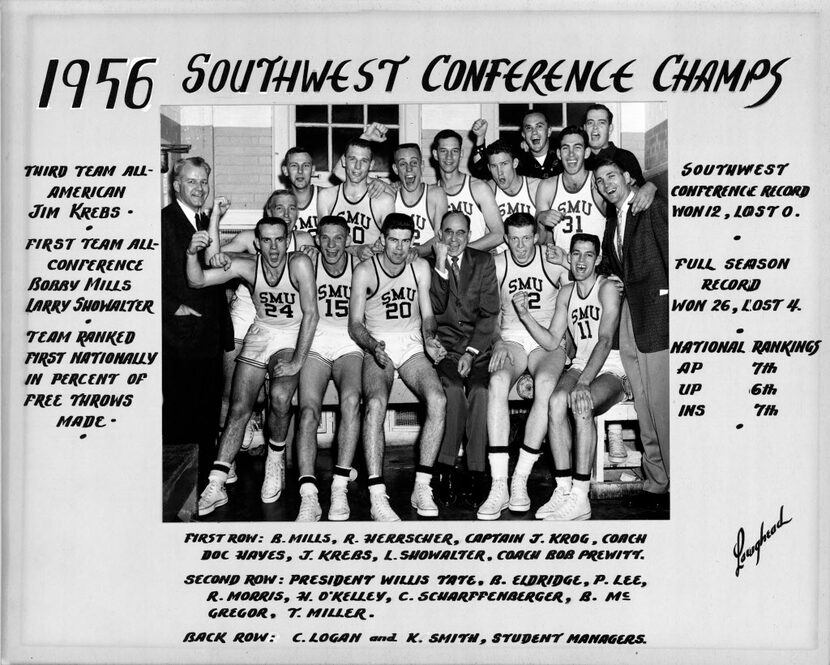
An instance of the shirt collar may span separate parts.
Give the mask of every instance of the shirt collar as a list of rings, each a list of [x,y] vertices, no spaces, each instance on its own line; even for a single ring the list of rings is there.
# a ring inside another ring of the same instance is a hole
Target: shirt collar
[[[195,222],[195,218],[197,211],[186,204],[180,199],[176,196],[176,201],[186,216],[191,222]]]
[[[625,220],[629,207],[630,209],[631,202],[634,196],[634,192],[630,191],[628,196],[621,207],[619,208],[617,213],[618,219]]]

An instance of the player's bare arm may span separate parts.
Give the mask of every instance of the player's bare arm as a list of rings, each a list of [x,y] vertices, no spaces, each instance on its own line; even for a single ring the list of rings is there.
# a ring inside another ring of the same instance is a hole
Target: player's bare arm
[[[351,338],[365,351],[373,355],[379,367],[386,367],[390,360],[385,351],[385,344],[375,339],[369,332],[364,323],[366,300],[369,291],[377,286],[373,269],[370,263],[362,263],[355,267],[353,274],[350,297],[348,331]]]
[[[312,342],[319,318],[315,280],[313,266],[310,259],[304,254],[297,252],[289,255],[288,264],[289,276],[292,284],[297,290],[299,294],[302,319],[293,356],[290,362],[278,361],[271,373],[275,376],[291,376],[299,372],[306,358]]]
[[[471,190],[474,200],[481,210],[488,232],[481,238],[470,243],[469,247],[483,251],[488,251],[503,242],[504,234],[504,225],[493,192],[486,182],[476,180],[471,183]]]
[[[236,255],[231,261],[227,268],[213,268],[203,269],[198,258],[198,253],[209,245],[209,233],[205,231],[197,231],[192,237],[186,253],[186,270],[188,285],[192,288],[201,288],[226,283],[238,277],[253,285],[256,274],[256,258],[252,256]]]
[[[435,363],[440,362],[446,355],[446,351],[437,338],[437,325],[433,313],[430,296],[431,272],[429,264],[424,259],[419,259],[413,264],[418,290],[418,296],[422,322],[422,333],[426,352]]]
[[[606,280],[601,286],[599,294],[599,300],[602,307],[602,313],[599,324],[597,341],[586,364],[569,397],[569,405],[576,413],[583,413],[594,407],[589,387],[601,370],[612,348],[614,334],[619,325],[621,306],[621,298],[615,285]]]
[[[537,187],[534,199],[536,208],[537,231],[542,245],[547,244],[553,240],[553,228],[562,221],[564,216],[562,212],[552,209],[553,202],[555,198],[558,188],[558,182],[559,178],[553,177],[542,181]]]
[[[552,351],[558,348],[567,329],[567,319],[568,301],[574,284],[569,284],[559,290],[553,316],[549,327],[545,328],[534,318],[527,306],[527,293],[520,291],[513,295],[513,303],[519,317],[522,322],[535,341],[547,351]]]

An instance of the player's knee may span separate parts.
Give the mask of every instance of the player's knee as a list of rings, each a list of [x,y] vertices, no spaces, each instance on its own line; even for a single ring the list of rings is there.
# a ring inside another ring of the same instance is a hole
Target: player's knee
[[[447,402],[447,398],[444,392],[440,387],[436,387],[436,388],[429,390],[426,395],[427,407],[432,412],[438,412],[445,413]]]
[[[499,371],[491,374],[489,382],[489,392],[495,397],[506,397],[510,389],[510,379],[507,372]]]
[[[318,428],[321,418],[321,413],[320,408],[316,405],[305,405],[300,410],[300,423],[303,427],[316,430]]]
[[[357,414],[360,406],[360,393],[356,390],[351,391],[344,391],[339,397],[339,407],[342,414]]]
[[[378,395],[370,395],[366,401],[366,412],[367,416],[376,416],[385,414],[387,406],[387,400]]]
[[[287,416],[291,408],[291,399],[292,395],[284,392],[271,393],[270,400],[270,409],[279,416]]]
[[[568,407],[568,392],[561,390],[554,390],[549,400],[549,412],[552,417],[560,419],[565,417],[567,415]]]
[[[232,402],[228,410],[228,420],[231,421],[244,419],[247,421],[253,410],[242,400],[237,399]]]

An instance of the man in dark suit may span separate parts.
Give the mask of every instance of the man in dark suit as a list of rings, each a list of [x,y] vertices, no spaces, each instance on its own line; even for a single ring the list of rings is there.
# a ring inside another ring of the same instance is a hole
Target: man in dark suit
[[[434,243],[435,270],[430,293],[437,326],[438,339],[447,351],[447,355],[436,367],[447,397],[447,411],[445,432],[438,458],[438,477],[437,498],[446,505],[453,503],[459,490],[472,508],[479,504],[487,490],[487,484],[484,477],[488,439],[486,424],[489,374],[488,370],[491,342],[499,310],[499,296],[494,263],[491,254],[468,248],[470,220],[464,213],[450,211],[442,217],[439,236]],[[470,481],[467,487],[455,488],[454,465],[466,431],[466,458]]]
[[[233,348],[232,330],[224,288],[220,286],[199,290],[188,287],[185,274],[186,252],[195,231],[208,228],[208,216],[202,211],[210,191],[209,182],[210,167],[200,156],[179,160],[173,168],[172,185],[176,199],[162,210],[162,343],[163,439],[164,444],[197,443],[199,447],[199,485],[206,483],[214,455],[222,390],[222,355],[224,350]]]
[[[669,474],[669,385],[668,212],[666,200],[656,197],[650,207],[635,214],[630,211],[634,195],[631,175],[614,161],[604,160],[597,165],[595,175],[598,189],[610,203],[602,248],[605,266],[623,281],[625,299],[621,315],[619,341],[620,353],[633,393],[643,447],[644,490],[636,502],[644,507],[657,507],[668,504]]]

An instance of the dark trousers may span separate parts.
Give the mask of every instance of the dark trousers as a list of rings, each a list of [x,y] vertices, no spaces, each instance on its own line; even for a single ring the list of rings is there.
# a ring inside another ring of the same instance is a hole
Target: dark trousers
[[[459,354],[449,353],[436,367],[447,398],[446,419],[445,430],[437,462],[454,467],[460,446],[463,442],[465,433],[467,437],[466,454],[468,470],[484,472],[486,467],[486,453],[488,441],[487,428],[487,409],[489,374],[488,368],[489,356],[477,358],[468,377],[464,378],[459,375],[457,369]]]
[[[162,351],[162,389],[163,401],[162,416],[163,444],[168,445],[194,443],[198,445],[198,482],[200,488],[206,484],[209,472],[216,455],[216,447],[223,383],[223,369],[221,352],[216,357],[196,356],[165,346]]]

